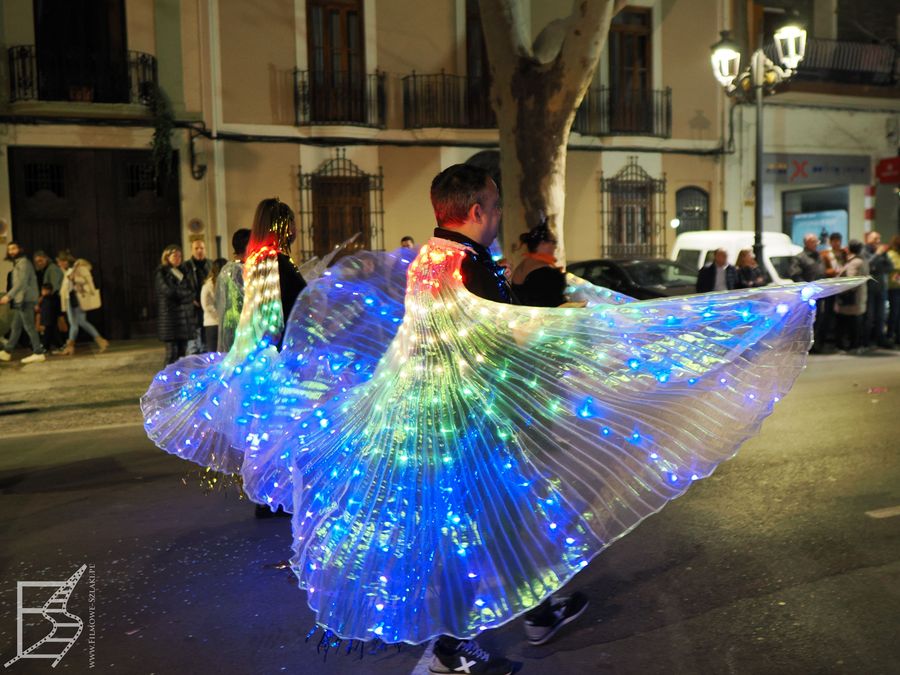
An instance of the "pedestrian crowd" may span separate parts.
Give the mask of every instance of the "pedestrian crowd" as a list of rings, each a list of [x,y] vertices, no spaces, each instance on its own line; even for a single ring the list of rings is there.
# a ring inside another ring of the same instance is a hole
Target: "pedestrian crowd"
[[[191,257],[185,262],[181,247],[175,244],[167,246],[162,252],[160,264],[155,273],[155,287],[158,305],[157,324],[158,336],[165,345],[165,364],[173,363],[185,355],[228,350],[232,345],[220,343],[218,336],[226,334],[221,325],[228,315],[225,307],[219,305],[220,298],[229,298],[228,294],[219,292],[218,286],[241,279],[240,268],[249,238],[249,230],[238,230],[232,240],[236,257],[231,263],[223,257],[211,262],[207,259],[205,243],[200,238],[191,242]],[[233,340],[233,328],[229,339]]]
[[[0,329],[0,361],[9,361],[24,334],[33,353],[21,359],[24,364],[46,361],[47,354],[74,355],[76,341],[82,328],[94,340],[100,352],[105,351],[109,344],[87,318],[87,313],[101,307],[101,292],[95,285],[90,262],[82,258],[75,258],[69,250],[59,251],[54,262],[43,250],[37,250],[30,259],[25,249],[16,242],[9,242],[6,248],[6,259],[13,264],[6,280],[6,291],[0,298],[0,305],[5,311]]]
[[[814,233],[805,236],[803,250],[793,259],[789,275],[792,281],[807,282],[836,277],[869,276],[867,283],[844,293],[818,300],[811,353],[844,353],[865,354],[877,349],[900,349],[900,235],[895,235],[888,244],[883,243],[879,232],[869,231],[863,241],[852,239],[844,247],[841,233],[832,233],[828,239],[829,247],[819,251],[820,239]],[[727,250],[717,249],[713,261],[699,270],[696,288],[697,292],[725,291],[740,288],[749,288],[765,285],[767,281],[751,250],[745,249],[740,252],[735,266],[729,264]]]

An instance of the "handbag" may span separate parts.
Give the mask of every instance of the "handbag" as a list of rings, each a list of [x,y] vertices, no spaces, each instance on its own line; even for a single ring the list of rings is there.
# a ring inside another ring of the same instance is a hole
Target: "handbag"
[[[100,290],[95,287],[91,286],[86,288],[85,288],[83,292],[76,292],[78,299],[79,307],[86,312],[100,308],[102,304]]]
[[[93,279],[88,270],[87,273],[82,275],[85,283],[81,284],[75,283],[74,285],[79,307],[85,312],[97,309],[101,307],[102,303],[100,291],[93,283]]]

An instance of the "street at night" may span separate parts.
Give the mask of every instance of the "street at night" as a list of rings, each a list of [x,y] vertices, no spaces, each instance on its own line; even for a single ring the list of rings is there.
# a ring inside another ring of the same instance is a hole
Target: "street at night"
[[[869,356],[814,356],[792,391],[739,454],[598,557],[572,584],[590,595],[588,611],[541,648],[525,643],[520,619],[481,636],[480,643],[515,660],[523,673],[889,673],[900,660],[896,631],[900,573],[900,469],[897,459],[900,352],[879,351]],[[425,646],[386,647],[371,653],[317,652],[318,636],[304,640],[315,620],[285,563],[290,554],[290,522],[287,518],[255,519],[252,504],[238,499],[235,489],[205,495],[193,467],[152,447],[137,421],[139,384],[133,377],[134,405],[104,428],[92,423],[90,402],[77,422],[88,430],[42,432],[40,419],[53,419],[54,408],[14,414],[23,408],[44,407],[33,399],[7,406],[13,398],[4,390],[0,472],[4,545],[0,624],[4,662],[15,653],[15,581],[65,579],[83,564],[90,565],[94,591],[95,644],[82,635],[56,669],[66,672],[87,672],[92,655],[100,672],[187,673],[427,673]],[[24,398],[34,397],[48,366],[40,364],[19,370],[5,368],[0,377],[16,377]],[[86,577],[75,587],[68,609],[88,621],[88,586]],[[8,672],[46,672],[47,663],[19,661]],[[80,368],[100,367],[117,353],[80,361]],[[149,380],[150,362],[140,351],[134,361]]]

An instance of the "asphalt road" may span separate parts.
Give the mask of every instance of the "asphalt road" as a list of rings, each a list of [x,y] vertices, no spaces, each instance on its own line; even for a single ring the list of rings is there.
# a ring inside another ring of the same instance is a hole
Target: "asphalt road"
[[[483,635],[479,642],[521,663],[521,673],[703,674],[708,673],[897,673],[900,656],[900,352],[867,356],[815,356],[795,387],[739,455],[598,557],[573,583],[592,598],[587,612],[544,647],[527,646],[517,622]],[[290,556],[288,519],[255,520],[252,506],[228,490],[204,495],[188,464],[154,449],[137,425],[48,434],[26,414],[16,415],[21,436],[2,435],[0,447],[0,664],[16,655],[16,581],[66,579],[83,564],[90,565],[72,594],[68,610],[84,619],[86,630],[54,670],[135,673],[202,673],[405,674],[424,671],[423,646],[324,655],[305,636],[315,621],[289,571],[280,564]],[[17,661],[6,673],[52,673],[49,662]],[[24,647],[41,635],[34,617],[25,625]]]

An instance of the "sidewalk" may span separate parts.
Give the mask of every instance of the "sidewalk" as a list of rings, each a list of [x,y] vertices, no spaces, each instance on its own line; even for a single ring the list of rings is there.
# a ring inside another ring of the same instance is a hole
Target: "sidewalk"
[[[163,347],[158,340],[112,341],[108,350],[100,355],[92,343],[79,343],[75,356],[48,356],[45,362],[21,365],[20,360],[30,352],[18,349],[10,362],[0,363],[0,437],[33,433],[141,423],[138,401],[157,371],[161,369],[164,360]]]

